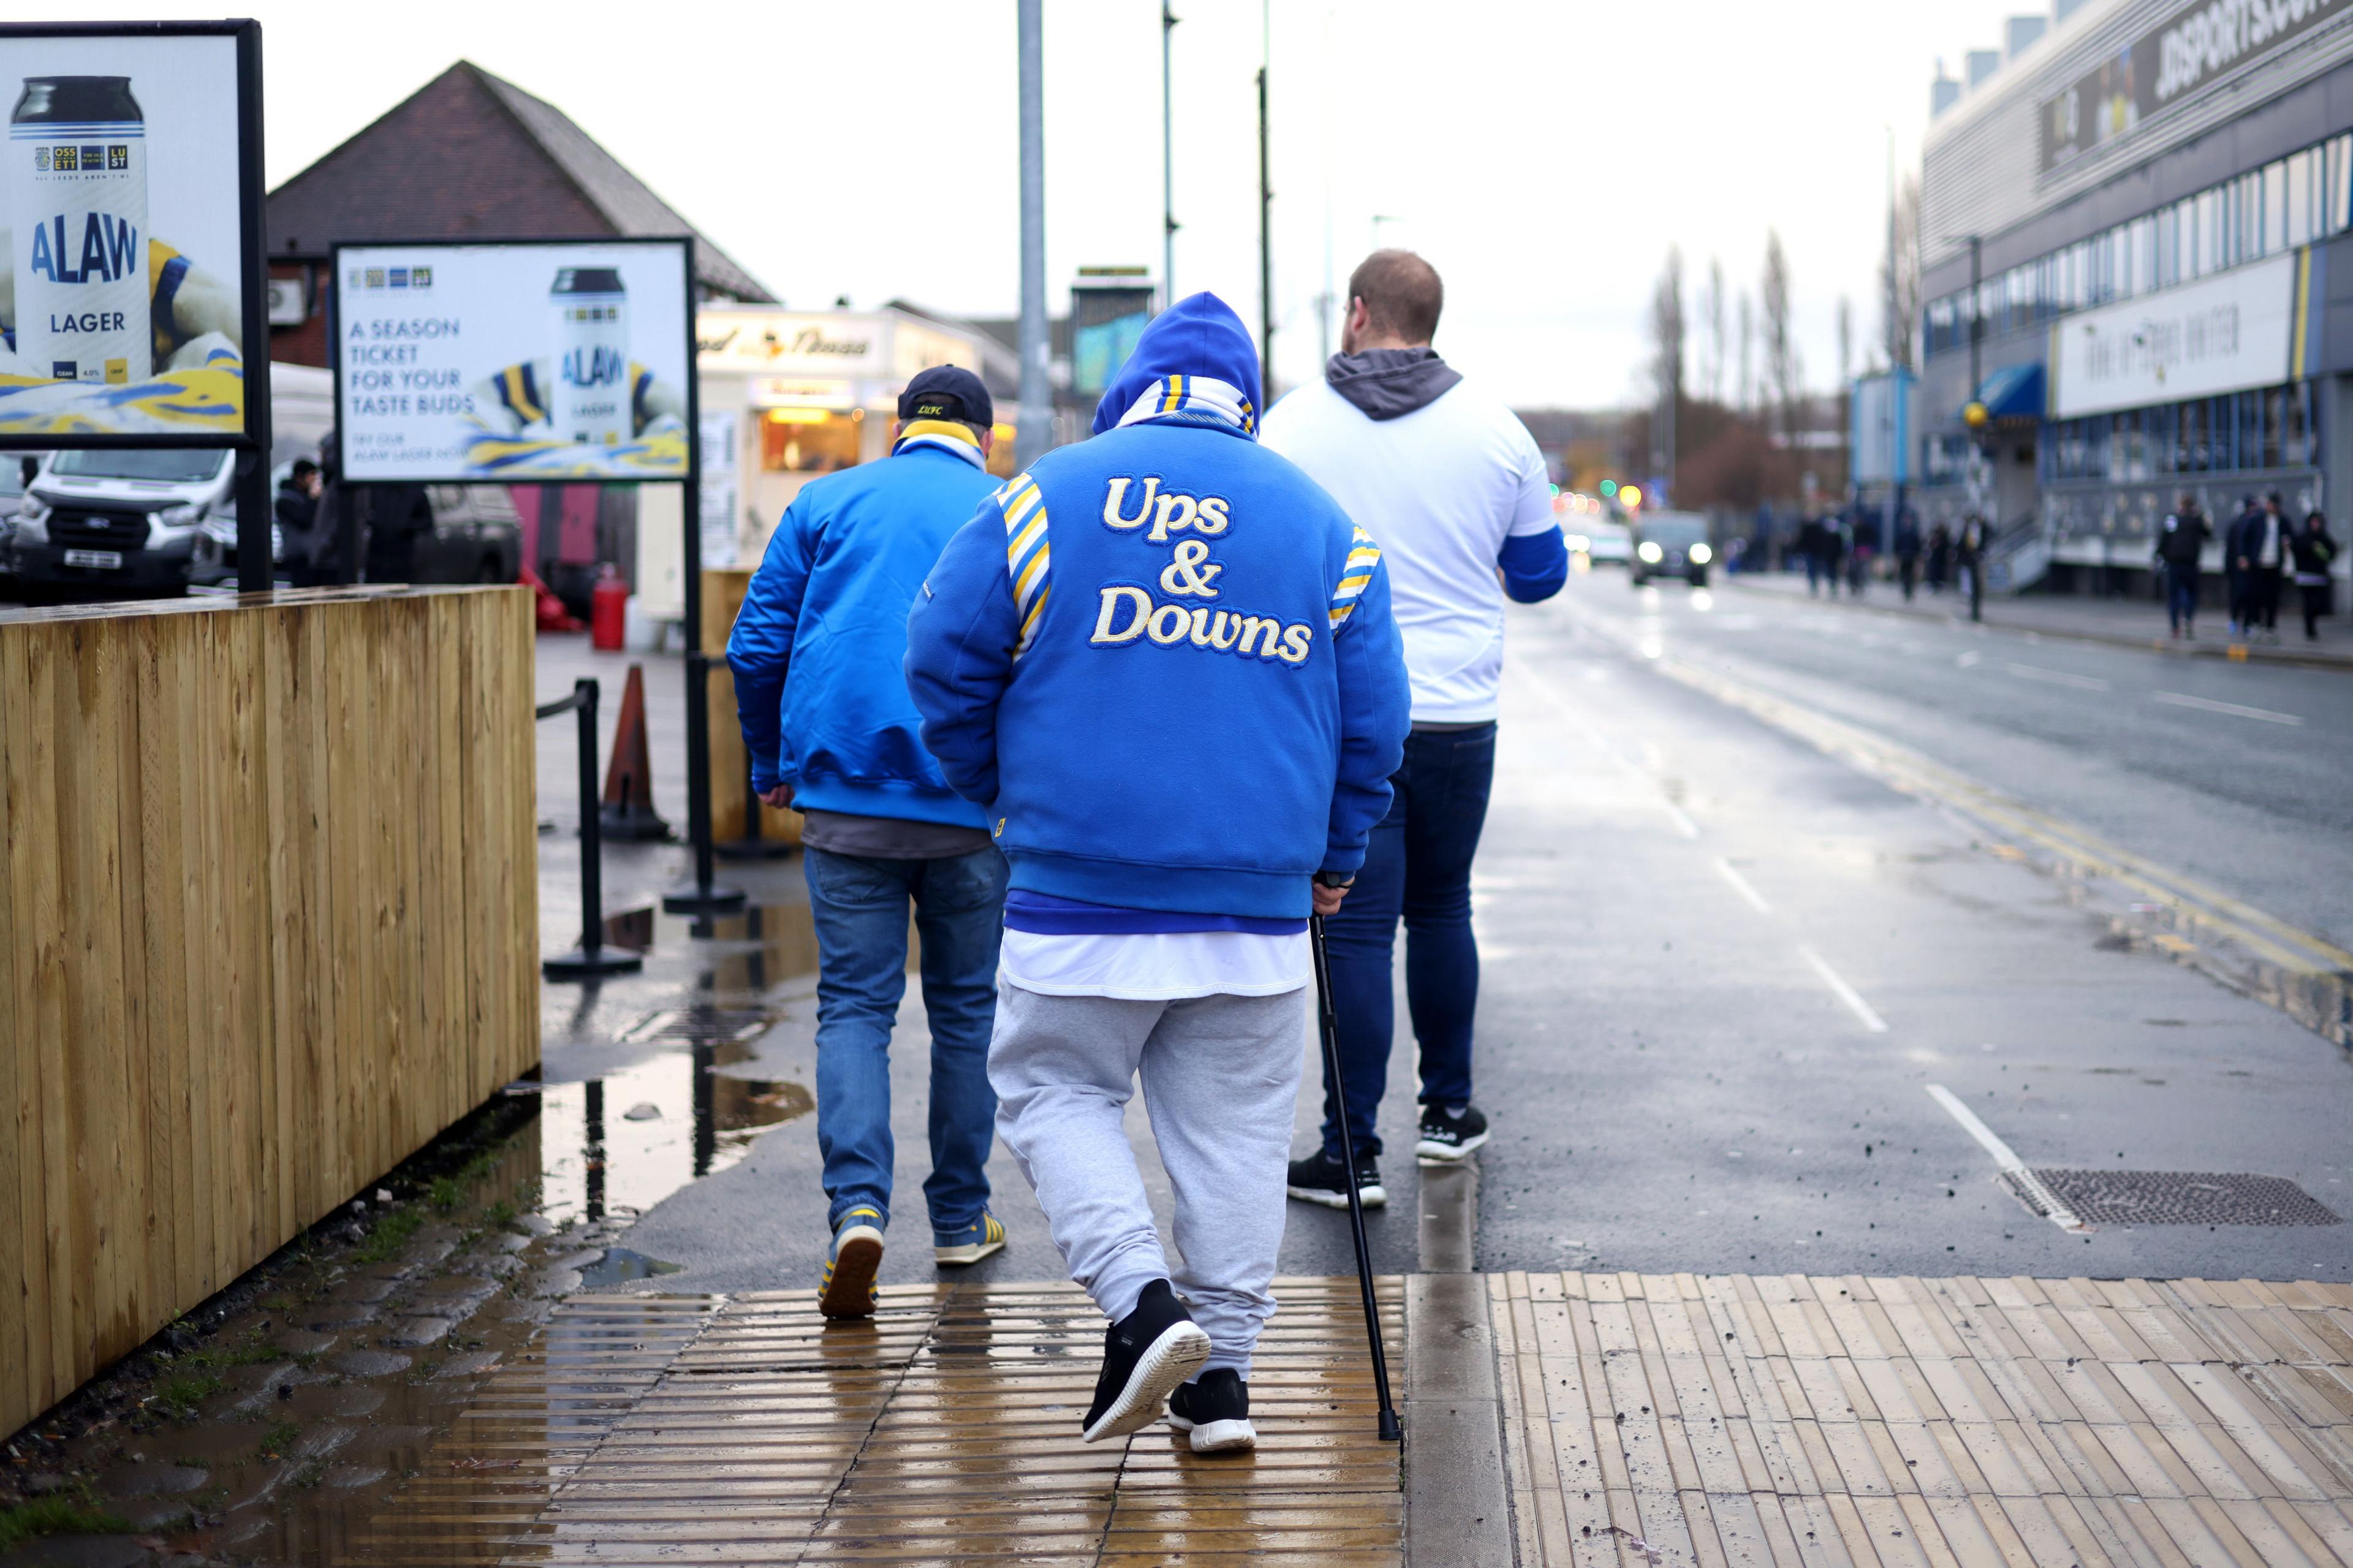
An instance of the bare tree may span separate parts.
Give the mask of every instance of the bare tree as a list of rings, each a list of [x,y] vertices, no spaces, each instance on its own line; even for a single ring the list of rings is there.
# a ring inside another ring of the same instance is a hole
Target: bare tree
[[[1671,246],[1653,297],[1651,323],[1655,352],[1654,382],[1659,411],[1652,426],[1657,470],[1672,480],[1676,453],[1676,416],[1683,396],[1685,341],[1687,329],[1683,293],[1683,262],[1679,247]]]
[[[1724,395],[1724,376],[1726,360],[1725,310],[1724,276],[1720,260],[1711,257],[1704,301],[1704,313],[1709,337],[1704,384],[1707,398],[1712,403],[1721,405]]]
[[[1836,318],[1839,374],[1838,379],[1839,395],[1842,396],[1852,380],[1852,315],[1851,299],[1843,293],[1839,297]]]
[[[1760,288],[1760,309],[1767,384],[1793,445],[1802,384],[1802,377],[1790,318],[1790,275],[1785,251],[1777,230],[1769,229]]]
[[[1890,252],[1883,260],[1881,283],[1883,298],[1883,346],[1892,367],[1913,369],[1921,304],[1919,255],[1919,187],[1916,174],[1907,174],[1897,191],[1890,226]]]
[[[1755,334],[1751,299],[1745,289],[1738,299],[1738,339],[1737,405],[1744,414],[1753,413],[1755,405],[1755,383],[1753,370],[1753,356]]]

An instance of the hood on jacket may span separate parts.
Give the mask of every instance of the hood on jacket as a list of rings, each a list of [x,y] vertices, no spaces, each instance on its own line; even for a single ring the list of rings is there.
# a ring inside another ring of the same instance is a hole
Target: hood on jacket
[[[1374,421],[1383,421],[1407,415],[1430,404],[1463,379],[1429,346],[1403,349],[1377,349],[1333,355],[1327,363],[1326,379],[1334,390]]]
[[[1124,423],[1145,393],[1171,378],[1202,378],[1239,393],[1241,432],[1254,436],[1261,386],[1257,348],[1238,315],[1214,294],[1204,291],[1181,300],[1147,323],[1130,355],[1101,399],[1092,421],[1092,433],[1100,434]],[[1196,416],[1186,422],[1233,425],[1235,420]],[[1168,416],[1186,418],[1180,396]]]

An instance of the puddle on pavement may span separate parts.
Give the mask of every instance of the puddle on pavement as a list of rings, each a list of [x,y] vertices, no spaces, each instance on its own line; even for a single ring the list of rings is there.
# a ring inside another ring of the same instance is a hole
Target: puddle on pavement
[[[653,1258],[628,1248],[616,1247],[607,1249],[601,1259],[579,1270],[582,1286],[595,1288],[682,1272],[683,1265]]]
[[[760,1131],[810,1112],[815,1101],[808,1086],[794,1081],[739,1079],[712,1069],[752,1055],[747,1045],[696,1046],[684,1052],[665,1052],[596,1080],[546,1086],[540,1095],[543,1182],[540,1209],[554,1221],[633,1218],[691,1182],[728,1167],[743,1158]]]

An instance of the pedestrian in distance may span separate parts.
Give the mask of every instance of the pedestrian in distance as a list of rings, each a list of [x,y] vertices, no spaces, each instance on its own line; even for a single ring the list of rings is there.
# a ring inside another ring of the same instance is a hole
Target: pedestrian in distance
[[[2253,493],[2242,497],[2240,510],[2223,532],[2225,594],[2230,635],[2236,639],[2247,632],[2251,595],[2251,576],[2247,563],[2248,542],[2253,533],[2260,530],[2263,511]]]
[[[1954,542],[1955,563],[1963,578],[1972,622],[1982,622],[1984,561],[1989,541],[1986,521],[1973,513],[1964,518]]]
[[[434,520],[429,493],[422,484],[373,485],[364,492],[367,518],[364,559],[365,581],[371,584],[407,584],[415,579],[415,547],[419,537],[432,531]]]
[[[1926,581],[1932,596],[1940,595],[1947,586],[1951,568],[1952,541],[1951,530],[1944,521],[1940,520],[1931,526],[1927,538],[1926,570]]]
[[[1247,1387],[1284,1228],[1284,1168],[1309,1024],[1310,914],[1336,911],[1384,813],[1408,728],[1407,685],[1382,551],[1311,479],[1260,444],[1256,344],[1233,311],[1211,294],[1194,294],[1151,321],[1096,410],[1093,439],[1047,452],[986,501],[934,566],[910,619],[906,679],[923,717],[923,738],[958,792],[982,805],[1012,866],[990,1066],[1001,1137],[1032,1184],[1069,1270],[1109,1320],[1100,1377],[1080,1429],[1087,1442],[1120,1436],[1168,1414],[1197,1454],[1253,1447]],[[1174,1189],[1178,1265],[1164,1250],[1122,1118],[1139,1073],[1158,1152]]]
[[[1896,559],[1898,581],[1903,599],[1907,603],[1914,600],[1922,554],[1922,540],[1916,513],[1907,507],[1898,512],[1894,531],[1894,552]]]
[[[284,541],[295,586],[330,586],[357,584],[367,552],[369,532],[362,492],[355,492],[341,481],[336,438],[332,433],[322,443],[320,490],[314,500],[313,522],[307,538],[299,546],[291,540]]]
[[[297,587],[311,585],[309,563],[313,533],[319,522],[320,499],[324,487],[321,465],[308,458],[296,458],[286,479],[280,482],[273,504],[273,518],[279,529],[281,552],[289,568],[290,578]]]
[[[2277,641],[2276,617],[2284,574],[2292,542],[2280,492],[2269,491],[2262,508],[2248,519],[2241,537],[2239,564],[2245,582],[2242,634],[2250,640]]]
[[[1836,599],[1851,552],[1851,532],[1843,517],[1832,515],[1824,517],[1821,523],[1824,555],[1824,574],[1830,598]]]
[[[2333,588],[2329,570],[2337,548],[2322,512],[2316,510],[2308,513],[2303,528],[2295,534],[2292,543],[2294,575],[2301,598],[2305,632],[2307,641],[2318,641],[2318,617],[2330,613]]]
[[[1007,868],[980,808],[956,795],[919,739],[921,719],[902,675],[909,608],[942,549],[997,484],[983,468],[993,437],[993,400],[977,375],[955,366],[921,371],[902,392],[890,457],[808,482],[786,510],[753,580],[726,650],[757,793],[770,805],[803,812],[804,868],[818,951],[817,1117],[831,1239],[820,1287],[819,1310],[836,1319],[871,1314],[892,1208],[894,1156],[888,1047],[905,987],[910,908],[920,941],[922,986],[931,1040],[928,1121],[932,1172],[923,1187],[937,1267],[966,1267],[1003,1248],[1006,1229],[988,1209],[987,1161],[997,1105],[987,1070]]]
[[[1827,553],[1824,526],[1819,518],[1808,518],[1801,521],[1798,535],[1798,549],[1804,561],[1809,597],[1819,596],[1820,580],[1825,567]]]
[[[1566,545],[1552,512],[1545,465],[1534,439],[1505,405],[1464,379],[1431,348],[1444,298],[1440,275],[1417,255],[1387,249],[1371,255],[1352,274],[1341,348],[1322,379],[1293,391],[1267,415],[1266,445],[1295,462],[1382,544],[1410,677],[1412,726],[1388,812],[1372,834],[1362,873],[1345,907],[1326,923],[1339,1058],[1350,1127],[1340,1126],[1328,1081],[1321,1150],[1290,1167],[1292,1196],[1337,1208],[1348,1202],[1342,1138],[1353,1141],[1360,1196],[1367,1205],[1384,1203],[1376,1127],[1394,1030],[1392,953],[1400,920],[1407,933],[1406,991],[1419,1056],[1419,1158],[1459,1162],[1488,1139],[1487,1119],[1473,1102],[1472,1057],[1480,965],[1471,917],[1470,879],[1493,779],[1505,600],[1534,604],[1559,592],[1569,571]]]
[[[2176,510],[2161,521],[2154,549],[2155,561],[2164,578],[2170,635],[2178,639],[2195,640],[2194,620],[2199,603],[2200,559],[2205,544],[2212,536],[2211,526],[2190,492],[2180,492]]]

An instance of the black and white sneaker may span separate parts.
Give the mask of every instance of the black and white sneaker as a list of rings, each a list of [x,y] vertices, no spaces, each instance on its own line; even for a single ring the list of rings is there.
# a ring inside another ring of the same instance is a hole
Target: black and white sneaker
[[[1321,1150],[1307,1158],[1289,1163],[1287,1194],[1292,1198],[1330,1207],[1346,1209],[1348,1202],[1345,1163]],[[1374,1156],[1359,1156],[1356,1164],[1359,1199],[1364,1208],[1385,1207],[1387,1197]]]
[[[1189,1434],[1190,1451],[1202,1455],[1250,1451],[1255,1447],[1255,1431],[1249,1418],[1249,1387],[1232,1368],[1217,1368],[1203,1373],[1198,1380],[1179,1386],[1169,1397],[1167,1421],[1176,1431]]]
[[[1166,1279],[1146,1285],[1134,1311],[1107,1329],[1103,1362],[1093,1403],[1082,1423],[1082,1439],[1091,1443],[1132,1433],[1158,1419],[1170,1392],[1194,1375],[1211,1352],[1210,1337],[1193,1321]]]
[[[1452,1163],[1461,1161],[1488,1141],[1488,1120],[1475,1107],[1464,1105],[1460,1115],[1451,1114],[1443,1105],[1432,1103],[1422,1106],[1416,1152],[1419,1161],[1431,1163]]]

